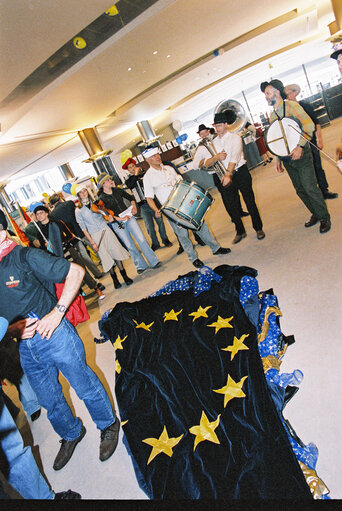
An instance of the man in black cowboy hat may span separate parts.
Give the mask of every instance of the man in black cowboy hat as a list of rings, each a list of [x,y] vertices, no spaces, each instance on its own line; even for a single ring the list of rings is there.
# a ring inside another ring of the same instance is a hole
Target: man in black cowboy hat
[[[338,65],[338,68],[342,76],[342,43],[339,43],[338,48],[329,56],[332,58],[336,60]]]
[[[294,119],[301,124],[302,131],[306,136],[301,136],[297,146],[291,152],[289,156],[283,157],[277,157],[276,164],[276,168],[277,172],[283,172],[282,164],[284,165],[289,175],[297,194],[312,214],[311,218],[305,223],[305,227],[311,227],[320,221],[320,233],[324,233],[329,231],[331,227],[330,217],[321,191],[318,187],[313,162],[311,150],[307,140],[311,140],[315,129],[315,126],[311,119],[297,102],[293,101],[283,101],[286,97],[283,84],[280,80],[275,79],[268,82],[261,83],[260,88],[264,94],[269,105],[274,107],[274,112],[271,113],[270,118],[271,123],[276,120],[286,117]]]
[[[236,228],[236,235],[233,241],[233,245],[239,242],[247,236],[241,217],[241,206],[238,192],[240,191],[243,197],[251,217],[253,226],[257,234],[257,238],[261,240],[266,236],[262,229],[263,225],[260,216],[255,200],[252,184],[252,179],[247,167],[243,154],[242,142],[240,136],[229,131],[228,126],[236,120],[236,114],[228,109],[226,112],[215,114],[214,123],[216,130],[218,136],[213,140],[213,145],[216,153],[213,157],[205,147],[206,155],[204,151],[200,165],[206,168],[213,166],[217,162],[222,164],[225,170],[225,174],[220,178],[216,173],[214,176],[214,182],[221,194],[224,205]]]

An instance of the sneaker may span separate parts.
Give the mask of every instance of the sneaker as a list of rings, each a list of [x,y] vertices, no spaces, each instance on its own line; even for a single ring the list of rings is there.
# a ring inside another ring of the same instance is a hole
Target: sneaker
[[[168,240],[163,241],[164,246],[167,247],[171,247],[173,245],[171,241],[167,239]]]
[[[247,236],[246,232],[245,232],[241,234],[236,234],[236,235],[232,242],[233,244],[237,244],[238,243]]]
[[[105,461],[111,457],[117,447],[119,435],[120,423],[119,419],[117,417],[114,423],[105,429],[101,431],[100,451],[99,458],[101,461]]]
[[[197,259],[191,263],[197,268],[200,268],[204,266],[204,264],[201,260]]]
[[[61,492],[55,494],[55,500],[79,500],[81,499],[81,495],[80,494],[69,489],[69,490]]]
[[[99,300],[101,300],[105,298],[105,296],[99,288],[98,286],[96,289],[95,287],[95,292]]]
[[[263,230],[258,230],[257,232],[256,230],[257,239],[260,240],[265,238],[265,234]]]
[[[82,428],[79,437],[72,441],[68,441],[64,439],[60,440],[61,446],[59,451],[55,459],[53,466],[54,470],[59,470],[63,468],[67,464],[71,457],[78,443],[82,440],[86,433],[86,429],[82,424]]]
[[[231,250],[230,248],[226,248],[220,247],[215,253],[214,251],[214,255],[221,255],[228,254],[232,251]]]

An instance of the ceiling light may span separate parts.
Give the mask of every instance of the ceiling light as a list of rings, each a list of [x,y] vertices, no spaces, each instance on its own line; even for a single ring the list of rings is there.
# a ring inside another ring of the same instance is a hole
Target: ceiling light
[[[168,54],[166,58],[170,58],[171,56],[171,54]]]
[[[153,55],[155,55],[159,52],[156,50],[154,52],[153,50]]]
[[[128,71],[131,71],[133,69],[130,67],[128,67]]]

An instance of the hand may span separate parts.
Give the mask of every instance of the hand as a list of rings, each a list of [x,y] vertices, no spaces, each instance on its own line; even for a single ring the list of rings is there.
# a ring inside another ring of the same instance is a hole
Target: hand
[[[12,337],[15,337],[19,339],[25,339],[32,338],[35,334],[38,322],[37,320],[29,318],[18,320],[18,321],[10,325],[7,331],[7,334]]]
[[[38,321],[38,325],[36,330],[42,338],[49,340],[55,330],[63,319],[63,314],[58,311],[58,310],[54,308],[46,315],[40,320]]]
[[[107,221],[110,223],[114,222],[114,217],[113,216],[109,214],[107,218]]]
[[[323,149],[323,140],[319,139],[317,141],[317,146],[320,150]]]
[[[135,204],[134,204],[132,208],[132,215],[136,215],[137,213],[137,208]]]
[[[283,168],[281,163],[278,159],[276,162],[276,170],[278,173],[282,173],[284,170],[284,168]]]
[[[93,251],[94,249],[97,253],[99,250],[99,248],[97,244],[96,243],[92,243],[92,246],[91,244]]]
[[[232,181],[232,179],[230,175],[231,174],[225,174],[222,179],[221,182],[224,187],[228,186]]]
[[[131,217],[130,215],[125,215],[124,217],[120,217],[120,220],[118,221],[124,222],[128,221]]]
[[[296,146],[292,151],[290,154],[290,155],[292,158],[292,160],[299,160],[302,156],[303,152],[303,148]]]
[[[160,210],[156,210],[158,211],[155,211],[155,216],[156,218],[160,218],[162,215],[161,211]]]
[[[338,169],[342,175],[342,159],[338,160],[340,161],[337,161],[337,165]]]
[[[223,152],[217,153],[216,157],[216,161],[218,160],[222,161],[226,159],[227,158],[227,154],[224,150]]]

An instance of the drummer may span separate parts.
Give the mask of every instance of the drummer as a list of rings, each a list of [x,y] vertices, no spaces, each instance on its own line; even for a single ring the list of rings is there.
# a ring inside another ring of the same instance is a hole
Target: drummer
[[[166,202],[174,186],[181,178],[170,165],[163,165],[158,147],[150,147],[145,148],[143,155],[150,166],[143,179],[145,195],[149,205],[154,210],[156,218],[161,218],[161,212],[154,200],[155,195],[161,205]],[[169,223],[177,236],[189,259],[196,268],[204,266],[203,262],[199,259],[191,241],[190,241],[187,228],[168,218]],[[221,248],[209,230],[205,222],[203,222],[201,228],[196,232],[204,243],[210,247],[214,255],[228,254],[232,251],[228,248]]]
[[[331,227],[330,216],[328,211],[321,191],[318,187],[313,163],[312,154],[307,139],[311,140],[315,130],[315,126],[311,119],[297,102],[288,100],[284,102],[285,95],[283,83],[279,80],[275,79],[268,82],[261,83],[260,88],[264,94],[269,105],[274,107],[274,112],[271,113],[270,119],[271,123],[277,120],[285,117],[293,119],[299,123],[306,138],[300,137],[298,144],[291,152],[289,156],[283,157],[277,157],[276,164],[276,168],[277,172],[283,172],[283,164],[289,175],[297,194],[311,213],[311,218],[305,223],[305,227],[311,227],[320,221],[320,233],[325,233],[329,231]]]

